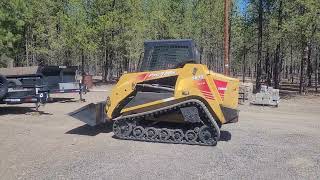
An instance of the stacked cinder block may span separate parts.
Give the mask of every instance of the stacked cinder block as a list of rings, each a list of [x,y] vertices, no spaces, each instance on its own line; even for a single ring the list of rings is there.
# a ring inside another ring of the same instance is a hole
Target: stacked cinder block
[[[250,99],[251,95],[252,97],[253,91],[253,83],[247,82],[245,83],[241,82],[240,84],[239,95],[240,93],[240,98],[243,99],[247,100]]]
[[[279,93],[279,89],[275,89],[271,87],[268,87],[263,85],[261,88],[260,92],[253,95],[250,102],[252,104],[261,105],[265,105],[278,106],[280,99]]]

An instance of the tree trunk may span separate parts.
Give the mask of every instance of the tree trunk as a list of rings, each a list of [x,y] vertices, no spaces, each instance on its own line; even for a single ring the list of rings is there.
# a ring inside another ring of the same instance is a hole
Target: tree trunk
[[[308,47],[307,43],[303,43],[302,46],[303,48],[304,46],[304,49],[302,53],[301,63],[300,68],[300,79],[299,88],[299,92],[301,95],[303,91],[304,93],[306,89],[305,88],[305,70],[306,72],[305,67],[305,65],[308,58],[308,53],[309,49],[308,51],[309,45]]]
[[[319,47],[318,45],[316,50],[315,65],[315,90],[317,94],[318,90],[318,86],[319,74],[319,69],[318,71],[319,67],[318,60],[320,56],[319,53]]]
[[[107,46],[106,38],[106,34],[104,31],[102,35],[103,51],[102,49],[103,53],[103,58],[102,63],[103,61],[102,70],[102,80],[103,82],[107,82],[108,66],[108,56],[109,52]]]
[[[274,83],[274,87],[275,89],[279,89],[280,79],[281,77],[279,76],[282,66],[281,68],[282,64],[280,61],[282,61],[282,56],[281,47],[282,37],[278,42],[276,49],[275,59],[274,64],[273,79]],[[283,5],[282,0],[279,1],[278,18],[278,32],[280,32],[282,28],[282,7]]]
[[[310,45],[309,44],[308,51],[307,65],[307,69],[308,83],[308,87],[311,87],[312,85],[312,70],[313,72],[312,68],[311,55],[312,46]]]
[[[265,69],[267,76],[267,80],[266,82],[268,86],[271,86],[271,77],[272,79],[271,64],[270,59],[269,46],[267,49],[265,63]]]
[[[103,73],[103,81],[106,82],[107,82],[108,68],[108,58],[109,54],[108,56],[109,53],[107,48],[105,46],[104,49],[104,55],[103,59],[104,58]]]
[[[84,52],[82,49],[81,54],[81,66],[82,76],[86,75],[85,74],[85,66],[84,68],[85,64],[84,62],[85,62]]]
[[[291,82],[292,84],[294,80],[294,76],[293,61],[293,50],[292,45],[291,43],[290,50],[290,61],[291,59],[290,66],[290,70]]]
[[[107,66],[107,79],[106,77],[107,81],[111,81],[112,77],[112,68],[113,70],[112,60],[114,57],[114,52],[112,49],[108,57],[108,59],[107,63],[108,61]]]
[[[256,71],[256,90],[257,92],[260,91],[261,85],[261,81],[262,69],[261,65],[262,59],[262,45],[263,27],[263,0],[259,0],[258,15],[258,49]]]
[[[242,79],[243,77],[243,82],[245,82],[246,72],[246,56],[247,50],[246,49],[246,45],[244,45],[243,50],[243,70],[242,74],[243,72],[243,76]]]
[[[29,27],[27,24],[25,35],[25,47],[26,61],[26,66],[29,66],[29,47],[28,49],[29,45]]]
[[[124,57],[123,64],[122,68],[123,66],[122,72],[127,71],[128,73],[129,67],[129,62],[127,57]]]
[[[289,70],[288,69],[288,65],[285,65],[285,79],[288,79]]]
[[[276,49],[274,60],[273,74],[273,78],[274,88],[277,89],[278,89],[279,85],[279,69],[280,53],[280,43],[278,43]]]
[[[31,56],[33,65],[38,65],[38,62],[36,56],[36,52],[35,54],[32,50],[31,52]],[[31,31],[31,48],[33,49],[35,46],[35,40],[33,31]]]
[[[279,77],[278,81],[279,87],[280,88],[281,77],[283,77],[284,65],[285,61],[284,60],[284,53],[281,52],[283,52],[282,48],[279,49],[281,49],[280,52],[280,59],[279,70],[279,74],[278,78]],[[280,45],[281,48],[282,46],[283,43],[281,39]]]

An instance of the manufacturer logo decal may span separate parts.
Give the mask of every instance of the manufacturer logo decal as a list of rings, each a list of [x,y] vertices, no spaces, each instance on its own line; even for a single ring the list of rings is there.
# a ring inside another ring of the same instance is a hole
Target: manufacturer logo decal
[[[162,77],[167,76],[171,76],[176,75],[176,72],[174,71],[163,71],[165,72],[153,73],[146,73],[138,75],[137,79],[142,81],[154,78]]]
[[[197,76],[193,76],[192,79],[195,80],[200,80],[204,79],[204,75],[199,75]]]
[[[214,82],[216,86],[222,100],[224,99],[224,95],[226,90],[227,90],[227,85],[228,83],[224,81],[216,80],[214,80]]]

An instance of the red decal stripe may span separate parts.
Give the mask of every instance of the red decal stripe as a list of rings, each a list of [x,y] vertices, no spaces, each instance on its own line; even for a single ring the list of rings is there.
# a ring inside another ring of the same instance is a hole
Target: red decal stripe
[[[207,99],[214,100],[214,98],[205,96],[206,98]]]
[[[212,95],[212,93],[211,92],[201,91],[203,94]]]
[[[209,97],[213,97],[213,95],[212,94],[208,94],[202,93],[204,95]]]
[[[140,81],[144,81],[148,75],[148,73],[144,73],[139,75],[138,74],[137,79]]]
[[[198,88],[205,98],[212,100],[214,100],[214,97],[205,79],[199,79],[201,80],[197,80],[196,83],[196,84]]]

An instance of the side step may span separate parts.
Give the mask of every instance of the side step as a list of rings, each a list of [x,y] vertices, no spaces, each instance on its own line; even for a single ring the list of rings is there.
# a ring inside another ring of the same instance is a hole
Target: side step
[[[96,103],[91,103],[87,105],[68,114],[68,115],[85,123],[91,126],[94,126],[108,122],[106,118],[105,111],[105,102],[100,102]]]

